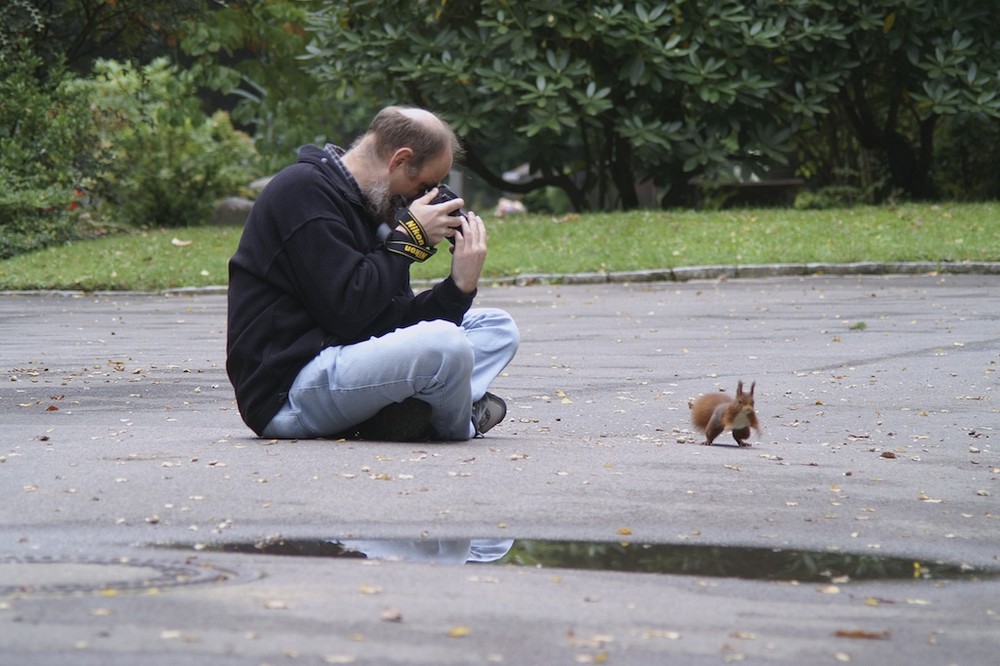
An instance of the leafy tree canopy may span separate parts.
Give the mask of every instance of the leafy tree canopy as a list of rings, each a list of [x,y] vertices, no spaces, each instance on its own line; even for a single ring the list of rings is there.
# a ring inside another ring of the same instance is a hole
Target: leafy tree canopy
[[[967,0],[784,0],[699,0],[633,3],[563,0],[452,2],[437,0],[358,0],[331,4],[311,16],[310,70],[343,89],[384,89],[391,98],[434,108],[451,120],[467,143],[469,166],[489,182],[510,191],[525,191],[552,184],[565,190],[577,208],[637,205],[634,183],[650,178],[680,198],[692,176],[720,177],[738,164],[753,168],[784,163],[793,152],[796,131],[837,110],[849,117],[855,137],[887,163],[894,185],[917,197],[928,195],[935,121],[946,114],[975,114],[1000,118],[998,4]],[[535,176],[529,183],[505,183],[499,174],[527,158]]]
[[[0,8],[0,52],[19,38],[26,37],[32,41],[36,51],[48,65],[63,63],[80,73],[89,73],[92,62],[99,58],[132,58],[145,63],[176,45],[179,32],[190,21],[197,21],[206,11],[208,0],[6,0]]]

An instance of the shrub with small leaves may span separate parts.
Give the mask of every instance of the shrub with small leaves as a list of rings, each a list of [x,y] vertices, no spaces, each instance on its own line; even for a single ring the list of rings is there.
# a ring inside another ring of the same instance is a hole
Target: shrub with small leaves
[[[94,78],[77,81],[77,91],[90,100],[96,136],[96,167],[89,185],[103,212],[118,223],[140,226],[193,226],[207,223],[216,199],[236,193],[255,176],[256,153],[251,138],[234,128],[227,114],[218,112],[209,117],[202,112],[191,83],[185,73],[161,58],[139,69],[127,63],[104,60],[95,63]]]
[[[42,61],[23,43],[0,51],[0,258],[6,258],[78,237],[83,233],[78,216],[78,191],[89,152],[86,130],[87,114],[85,102],[69,94],[65,86],[65,73],[59,68],[51,68],[44,77],[38,76]]]

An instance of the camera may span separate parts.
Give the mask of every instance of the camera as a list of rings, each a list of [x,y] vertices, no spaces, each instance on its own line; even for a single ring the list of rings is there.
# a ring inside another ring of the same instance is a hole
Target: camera
[[[438,193],[430,203],[435,205],[447,202],[460,197],[444,184],[437,185]],[[465,217],[465,213],[461,209],[457,209],[449,214],[450,215],[456,217]],[[454,245],[455,241],[453,237],[448,237],[449,242]]]
[[[443,183],[437,186],[439,192],[430,203],[433,205],[444,203],[460,197]],[[460,217],[464,217],[464,211],[458,209],[450,213],[451,216]]]

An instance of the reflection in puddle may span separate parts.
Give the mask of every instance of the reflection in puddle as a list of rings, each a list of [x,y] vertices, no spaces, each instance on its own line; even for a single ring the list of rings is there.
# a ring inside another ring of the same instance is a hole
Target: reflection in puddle
[[[350,552],[360,553],[370,559],[459,564],[470,562],[494,562],[504,557],[511,550],[514,540],[477,539],[461,540],[439,540],[428,539],[415,541],[409,540],[344,540],[336,543]]]
[[[508,539],[464,539],[438,540],[432,539],[410,540],[382,539],[360,540],[355,539],[333,540],[311,540],[272,539],[254,543],[224,543],[198,548],[227,552],[337,558],[362,558],[443,564],[485,563],[500,560],[511,550],[514,540]]]
[[[756,580],[817,581],[937,579],[971,579],[984,573],[963,565],[906,558],[851,554],[842,552],[787,550],[764,548],[650,544],[529,541],[517,544],[510,554],[510,559],[521,565],[557,566],[569,568],[739,578]]]
[[[494,562],[498,564],[592,570],[812,582],[871,580],[954,579],[972,580],[997,577],[999,571],[974,569],[968,565],[908,558],[828,552],[739,547],[539,540],[458,539],[454,540],[313,540],[274,539],[255,543],[224,543],[198,547],[215,551],[315,557],[347,557],[455,564],[467,562]]]

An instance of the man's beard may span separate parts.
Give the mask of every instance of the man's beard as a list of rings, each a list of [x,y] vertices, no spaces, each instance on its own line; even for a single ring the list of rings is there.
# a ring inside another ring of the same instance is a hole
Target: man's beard
[[[393,198],[389,193],[390,185],[388,179],[378,181],[373,184],[364,192],[366,209],[378,220],[383,221],[391,220],[393,216]]]

